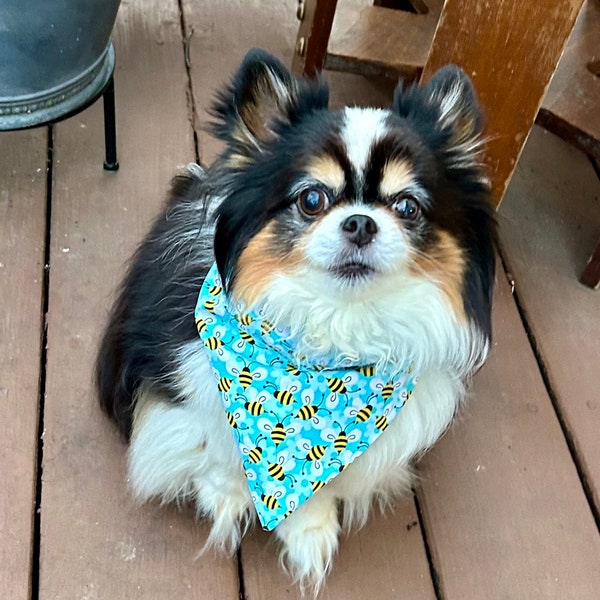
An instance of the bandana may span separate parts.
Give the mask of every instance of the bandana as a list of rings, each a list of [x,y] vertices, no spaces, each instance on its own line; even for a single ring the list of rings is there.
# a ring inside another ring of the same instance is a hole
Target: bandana
[[[196,327],[207,352],[229,425],[238,445],[252,498],[261,524],[270,531],[337,475],[366,450],[388,426],[410,396],[417,383],[409,361],[386,372],[373,365],[352,365],[349,360],[328,364],[326,360],[313,365],[298,356],[288,330],[273,327],[260,308],[247,312],[237,312],[226,296],[217,269],[213,264],[201,289],[195,311]]]

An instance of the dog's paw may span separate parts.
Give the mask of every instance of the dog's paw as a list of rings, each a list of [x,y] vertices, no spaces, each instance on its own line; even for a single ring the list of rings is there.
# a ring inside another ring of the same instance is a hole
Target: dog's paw
[[[338,518],[336,501],[334,497],[326,494],[319,494],[312,498],[286,519],[276,528],[275,533],[283,545],[280,555],[280,559],[283,567],[290,572],[295,582],[299,583],[302,591],[311,590],[316,596],[324,582],[327,575],[331,568],[333,559],[338,546],[338,537],[340,529]]]
[[[250,494],[246,485],[242,481],[243,485],[232,485],[225,489],[216,490],[209,485],[195,486],[194,494],[196,502],[196,509],[199,517],[208,517],[212,522],[210,533],[200,555],[210,548],[214,548],[228,555],[232,555],[238,548],[242,538],[253,523],[255,518],[255,514]]]

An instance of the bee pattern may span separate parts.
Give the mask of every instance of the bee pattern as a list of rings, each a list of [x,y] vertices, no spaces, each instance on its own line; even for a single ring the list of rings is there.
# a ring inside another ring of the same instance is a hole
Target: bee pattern
[[[283,406],[288,406],[296,402],[296,399],[294,395],[300,389],[297,385],[292,385],[285,389],[276,389],[273,394],[274,398]]]
[[[235,319],[241,324],[245,326],[249,326],[253,321],[254,320],[252,316],[248,314],[236,314]]]
[[[293,465],[293,461],[288,461],[289,463],[287,466],[285,459],[280,455],[275,463],[270,463],[267,467],[267,471],[270,476],[275,479],[279,481],[284,481],[286,477],[290,479],[291,483],[292,488],[296,482],[296,478],[290,474],[286,472],[286,470],[290,464]]]
[[[220,339],[220,337],[214,336],[210,336],[205,340],[204,344],[209,350],[214,351],[219,350],[224,344],[223,340]]]
[[[269,421],[261,422],[259,420],[259,426],[266,431],[270,432],[270,436],[275,445],[278,446],[286,439],[287,435],[297,433],[296,428],[292,425],[286,425],[285,423],[287,418],[292,416],[288,414],[283,420],[278,422],[272,427]]]
[[[380,387],[380,393],[383,399],[387,401],[392,395],[395,389],[395,386],[393,382],[388,382],[384,385]]]
[[[260,444],[267,440],[265,435],[259,435],[254,442],[254,447],[249,450],[245,449],[244,450],[248,455],[249,460],[254,464],[257,464],[261,461],[263,453],[263,448]]]
[[[249,429],[246,425],[240,423],[237,421],[242,419],[242,414],[237,410],[233,412],[229,411],[225,411],[226,418],[231,428],[234,432],[239,441],[242,435],[240,432]]]
[[[375,428],[381,431],[384,431],[388,426],[389,425],[388,420],[386,415],[380,415],[376,417],[375,422]]]
[[[371,417],[373,409],[372,405],[368,404],[358,410],[352,411],[351,410],[350,414],[354,414],[356,418],[356,422],[360,423],[364,423]]]
[[[232,372],[236,374],[241,387],[245,390],[250,387],[252,383],[254,378],[253,374],[248,366],[244,366],[239,372],[236,368],[231,368]]]
[[[354,393],[360,391],[360,388],[352,389],[348,387],[352,380],[352,376],[348,374],[345,378],[337,377],[330,377],[327,381],[327,385],[332,394],[346,396],[350,391]],[[346,397],[346,405],[348,405],[348,401]]]
[[[277,492],[271,495],[261,494],[261,499],[265,506],[270,510],[274,510],[280,508],[280,504],[278,500],[281,495],[281,492]]]
[[[363,366],[360,366],[358,370],[363,376],[367,377],[371,377],[375,376],[376,372],[376,369],[374,365],[367,365]]]
[[[333,423],[338,426],[340,430],[336,433],[334,430],[330,430],[326,433],[325,438],[326,439],[333,442],[333,446],[335,451],[340,454],[345,450],[349,442],[355,441],[360,437],[354,433],[348,435],[345,429],[341,425],[341,424],[336,421]]]
[[[251,415],[256,416],[262,415],[265,411],[263,404],[260,400],[252,400],[254,401],[249,401],[244,404],[244,407]]]
[[[209,294],[213,296],[218,296],[222,293],[223,289],[221,285],[215,284],[208,289]]]
[[[206,321],[202,318],[196,318],[195,321],[196,326],[198,333],[199,333],[203,332],[206,328],[207,325]]]
[[[261,331],[263,335],[266,335],[272,332],[274,328],[273,324],[271,323],[267,320],[263,320],[261,323]]]
[[[327,450],[328,446],[324,445],[312,445],[305,443],[303,445],[304,449],[308,451],[304,458],[304,463],[302,467],[302,472],[304,475],[306,467],[310,464],[314,464],[314,469],[319,470],[321,469],[321,460],[324,456]]]
[[[319,411],[323,411],[331,414],[331,411],[327,409],[322,406],[325,401],[325,397],[324,396],[319,404],[307,403],[302,406],[295,415],[296,418],[306,421],[312,419],[315,424],[318,423],[318,417],[316,416]]]
[[[325,482],[321,481],[316,480],[316,481],[311,482],[311,488],[315,493],[321,489],[325,486]]]
[[[219,391],[224,392],[228,392],[231,388],[233,384],[233,380],[223,376],[219,379],[218,384],[217,386]]]
[[[215,304],[216,304],[215,300],[211,299],[205,301],[204,306],[205,310],[212,314],[215,314]]]

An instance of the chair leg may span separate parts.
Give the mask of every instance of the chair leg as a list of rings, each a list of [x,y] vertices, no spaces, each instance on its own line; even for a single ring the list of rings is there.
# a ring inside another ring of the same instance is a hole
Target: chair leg
[[[581,283],[591,288],[596,289],[599,287],[600,283],[600,241],[599,241],[591,257],[580,278]]]
[[[309,77],[315,77],[323,68],[337,3],[337,0],[298,0],[298,16],[300,23],[292,65],[292,69],[295,73]]]
[[[116,171],[120,168],[117,159],[116,136],[115,101],[114,90],[114,80],[112,76],[103,95],[104,121],[105,145],[105,154],[104,169],[108,171]]]

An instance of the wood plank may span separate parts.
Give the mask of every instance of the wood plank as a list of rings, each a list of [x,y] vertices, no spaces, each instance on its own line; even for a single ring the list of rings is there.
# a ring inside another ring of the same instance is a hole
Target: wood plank
[[[560,61],[537,117],[537,122],[546,128],[569,141],[582,150],[600,160],[600,74],[597,70],[600,53],[600,2],[596,0],[587,0],[582,9],[566,49]]]
[[[2,133],[0,139],[0,416],[0,471],[3,475],[0,497],[0,598],[27,599],[31,590],[33,534],[37,469],[37,447],[40,369],[43,323],[42,297],[44,277],[47,136],[45,128],[23,132]]]
[[[366,6],[359,14],[352,26],[344,33],[332,39],[324,66],[329,69],[356,72],[367,75],[384,74],[397,78],[399,76],[409,79],[418,78],[426,62],[444,0],[427,0],[428,10],[425,14],[419,14],[376,6]]]
[[[400,597],[412,600],[434,600],[435,596],[415,507],[412,498],[404,498],[399,501],[393,512],[386,515],[373,514],[365,527],[346,536],[342,535],[339,553],[335,558],[332,572],[319,596],[319,600],[349,600],[369,598],[380,600],[392,600]],[[268,533],[261,530],[256,532],[244,542],[242,550],[244,585],[247,600],[261,600],[265,598],[283,598],[301,600],[302,596],[297,588],[291,585],[290,579],[279,567],[276,546]]]
[[[123,272],[123,264],[146,231],[164,197],[169,180],[177,165],[193,160],[193,140],[186,105],[187,83],[177,0],[134,0],[122,3],[114,36],[117,54],[116,91],[120,170],[116,174],[102,171],[102,103],[56,127],[55,182],[53,197],[51,267],[48,331],[48,368],[43,475],[40,598],[82,598],[93,599],[238,598],[237,561],[209,555],[194,560],[207,535],[207,527],[195,524],[190,512],[154,506],[137,507],[126,488],[125,447],[108,421],[100,412],[92,384],[92,371],[96,348],[114,289]]]
[[[487,134],[490,139],[485,157],[490,167],[495,201],[500,202],[536,116],[543,97],[574,24],[583,0],[548,0],[543,3],[531,2],[525,3],[519,0],[490,0],[484,4],[477,0],[446,0],[423,75],[426,80],[445,63],[452,62],[461,66],[471,75],[488,118]]]
[[[527,598],[595,600],[600,588],[600,542],[591,513],[551,403],[548,397],[504,275],[499,273],[493,320],[495,339],[491,357],[475,379],[470,399],[462,417],[421,463],[423,482],[419,495],[433,559],[440,581],[442,597],[448,600],[471,598],[499,599]]]
[[[600,395],[599,391],[600,375],[600,295],[578,283],[577,278],[597,243],[600,232],[600,181],[586,156],[552,134],[536,128],[530,138],[500,211],[502,240],[506,256],[518,294],[548,373],[548,378],[555,393],[557,404],[578,456],[597,508],[600,512]]]

